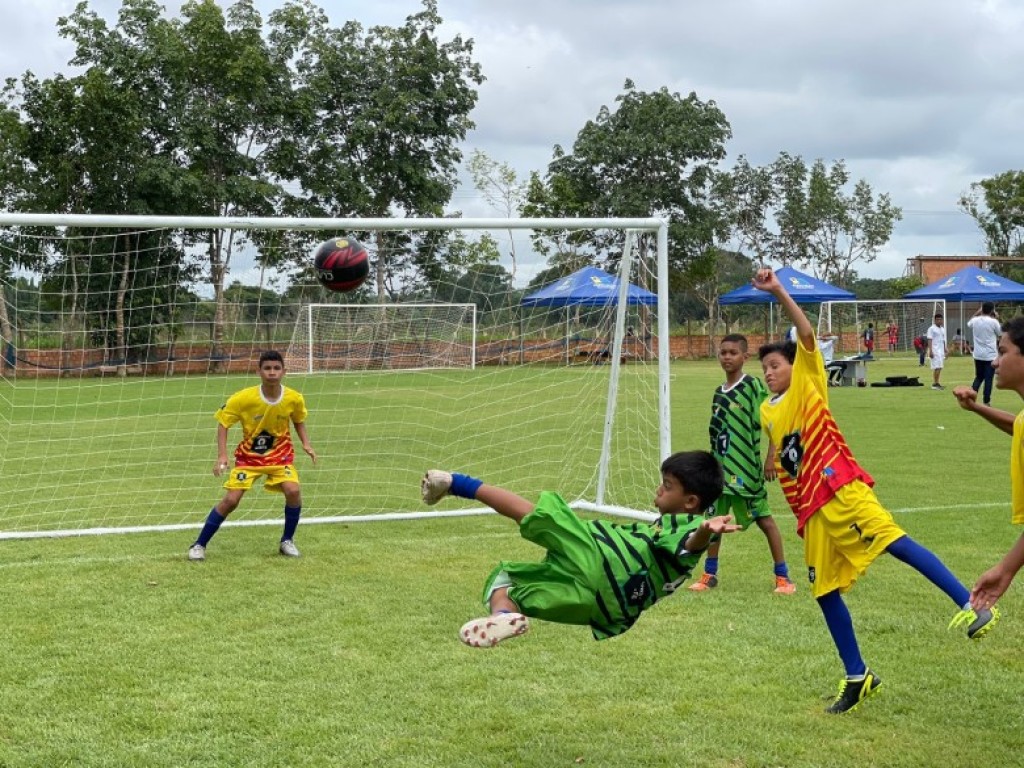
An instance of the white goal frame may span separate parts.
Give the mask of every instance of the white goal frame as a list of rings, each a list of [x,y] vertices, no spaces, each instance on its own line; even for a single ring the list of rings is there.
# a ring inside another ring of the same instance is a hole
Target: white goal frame
[[[904,351],[912,351],[913,338],[921,333],[931,324],[934,314],[939,311],[946,318],[948,331],[948,316],[946,312],[946,301],[941,299],[900,299],[842,300],[822,303],[818,322],[818,335],[833,333],[833,308],[852,307],[854,314],[854,328],[857,346],[855,350],[859,351],[860,339],[865,327],[866,320],[862,320],[861,307],[889,306],[905,309],[919,306],[921,310],[912,314],[919,316],[923,310],[926,324],[921,330],[914,327],[912,334],[907,323],[910,316],[905,314],[897,319],[900,330],[899,338],[904,344]],[[875,319],[875,356],[886,350],[887,340],[885,336],[885,328]]]
[[[299,218],[45,214],[0,212],[0,227],[69,227],[149,229],[172,228],[227,230],[248,230],[365,231],[496,230],[612,230],[625,232],[626,245],[621,260],[619,304],[616,310],[617,320],[611,341],[608,392],[599,472],[604,473],[609,463],[621,356],[625,331],[623,320],[625,316],[630,264],[636,233],[655,234],[657,301],[654,317],[654,334],[657,338],[657,390],[658,454],[663,461],[671,453],[670,363],[668,244],[668,223],[660,218],[419,218]],[[0,539],[46,538],[117,533],[194,529],[202,526],[200,521],[194,524],[144,525],[87,528],[55,531],[0,531]],[[303,517],[303,524],[419,519],[493,513],[488,509],[384,512],[370,515]],[[604,498],[605,478],[600,476],[594,500],[579,500],[572,503],[575,508],[618,515],[640,520],[652,520],[655,514],[610,504]],[[280,525],[279,519],[227,521],[226,526]],[[474,316],[474,348],[477,342]]]
[[[468,368],[472,370],[476,368],[477,332],[477,306],[471,303],[450,303],[438,304],[402,302],[398,304],[382,304],[378,303],[358,304],[335,304],[313,303],[306,305],[306,316],[308,335],[307,374],[324,373],[344,373],[349,372],[344,370],[318,370],[314,363],[314,349],[317,342],[314,338],[314,328],[313,315],[316,310],[346,310],[357,309],[371,311],[375,310],[384,311],[395,309],[426,309],[450,307],[461,308],[469,312],[471,338],[469,347],[470,357]],[[399,369],[405,371],[430,369],[437,366],[421,366]]]

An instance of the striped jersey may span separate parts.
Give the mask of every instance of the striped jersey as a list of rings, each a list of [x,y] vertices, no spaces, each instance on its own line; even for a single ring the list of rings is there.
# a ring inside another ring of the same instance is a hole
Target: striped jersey
[[[723,384],[716,388],[712,403],[712,412],[709,428],[711,450],[722,466],[725,482],[723,493],[749,499],[764,498],[767,494],[764,482],[761,454],[761,436],[760,406],[768,395],[768,390],[760,379],[744,374],[738,382],[731,386]]]
[[[855,460],[829,409],[827,383],[823,360],[819,349],[808,350],[798,341],[790,385],[786,392],[766,400],[761,404],[761,424],[775,449],[775,463],[780,485],[790,506],[797,518],[797,531],[802,534],[804,525],[809,518],[835,495],[837,489],[855,480],[861,480],[871,486],[874,480]]]
[[[291,424],[304,422],[308,414],[302,395],[293,389],[282,387],[282,394],[275,403],[268,401],[262,391],[262,386],[258,385],[235,392],[214,416],[225,429],[239,422],[242,426],[243,436],[234,453],[236,466],[282,466],[294,463],[295,451],[291,436]]]
[[[626,525],[593,520],[586,523],[601,555],[601,573],[591,574],[597,609],[590,624],[594,637],[600,640],[623,633],[634,624],[642,612],[659,600],[680,588],[696,566],[704,552],[689,553],[683,546],[687,538],[703,521],[702,515],[662,515],[654,524],[637,523]]]

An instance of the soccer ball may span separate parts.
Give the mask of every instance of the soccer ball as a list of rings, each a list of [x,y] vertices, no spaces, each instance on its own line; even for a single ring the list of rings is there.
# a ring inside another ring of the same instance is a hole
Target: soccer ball
[[[366,249],[353,238],[337,237],[322,243],[315,252],[314,265],[319,282],[330,290],[338,292],[348,292],[356,289],[363,284],[369,274],[369,258]]]

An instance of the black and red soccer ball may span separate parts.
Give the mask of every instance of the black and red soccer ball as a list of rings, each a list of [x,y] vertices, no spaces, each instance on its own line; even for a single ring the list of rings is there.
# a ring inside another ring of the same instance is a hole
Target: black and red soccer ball
[[[337,237],[324,242],[315,250],[314,265],[318,280],[327,289],[337,292],[349,292],[355,290],[364,283],[369,274],[369,254],[359,242],[351,238]]]

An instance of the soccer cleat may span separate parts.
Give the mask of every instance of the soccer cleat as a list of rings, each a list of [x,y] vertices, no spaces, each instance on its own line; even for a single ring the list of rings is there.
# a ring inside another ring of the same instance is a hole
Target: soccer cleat
[[[705,591],[714,588],[718,586],[718,580],[716,575],[715,575],[706,572],[701,575],[701,577],[687,588],[691,591]]]
[[[421,482],[421,495],[423,500],[427,505],[431,505],[435,504],[448,494],[452,483],[452,475],[448,472],[440,470],[432,469],[426,472]]]
[[[931,386],[931,389],[936,390],[943,390],[946,388],[942,385],[933,383]]]
[[[975,640],[981,639],[999,622],[1000,614],[998,607],[994,606],[990,609],[983,609],[976,611],[970,608],[962,610],[955,615],[949,625],[949,629],[966,625],[967,638]]]
[[[863,701],[875,693],[881,685],[881,680],[868,669],[863,680],[853,681],[845,678],[841,681],[838,695],[834,701],[825,711],[830,714],[841,714],[852,711],[858,707]]]
[[[197,562],[205,560],[205,547],[197,543],[191,546],[188,551],[188,560]]]
[[[776,576],[776,581],[774,593],[789,595],[796,593],[796,586],[788,577],[782,576]]]
[[[292,540],[287,539],[280,542],[279,549],[280,554],[289,557],[300,557],[300,552]]]
[[[502,613],[470,621],[462,626],[459,633],[460,640],[465,644],[474,647],[492,647],[504,640],[526,633],[530,627],[527,617],[518,613]]]

